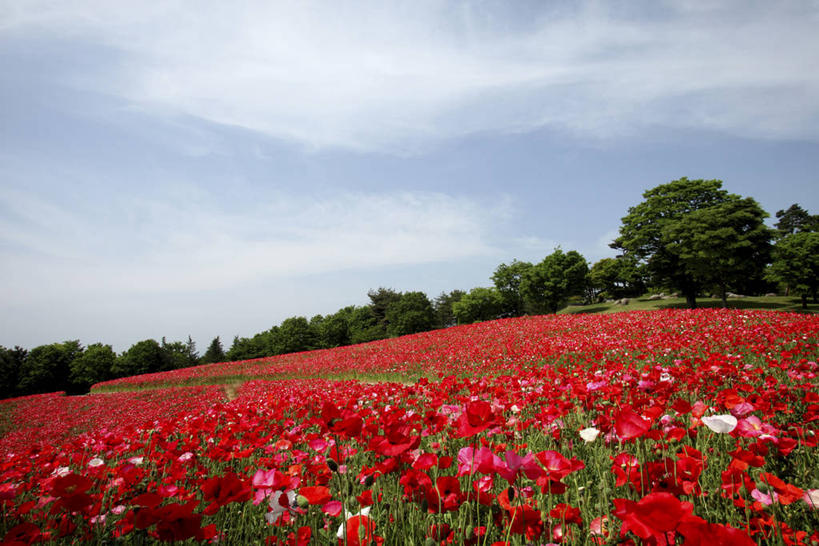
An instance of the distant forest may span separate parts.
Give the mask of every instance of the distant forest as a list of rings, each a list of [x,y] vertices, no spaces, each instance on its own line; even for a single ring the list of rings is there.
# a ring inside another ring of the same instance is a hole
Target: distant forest
[[[610,245],[620,253],[614,258],[603,258],[590,266],[579,251],[556,249],[536,264],[516,260],[498,265],[491,277],[492,286],[445,292],[432,299],[420,291],[400,292],[384,287],[368,291],[369,305],[346,307],[328,315],[290,317],[278,325],[249,337],[236,336],[226,352],[219,337],[213,339],[201,357],[194,341],[142,340],[119,355],[108,344],[96,343],[84,347],[78,339],[39,346],[32,349],[0,347],[0,398],[56,391],[83,393],[96,383],[110,379],[224,361],[242,360],[360,343],[480,321],[531,314],[555,313],[571,301],[585,303],[639,296],[649,292],[680,292],[693,309],[698,295],[718,293],[725,303],[728,292],[755,295],[773,292],[800,295],[804,307],[809,297],[816,301],[819,282],[819,215],[812,215],[797,204],[776,213],[775,230],[762,223],[768,214],[751,198],[728,193],[719,180],[690,180],[683,178],[644,192],[644,200],[627,211],[617,239]]]

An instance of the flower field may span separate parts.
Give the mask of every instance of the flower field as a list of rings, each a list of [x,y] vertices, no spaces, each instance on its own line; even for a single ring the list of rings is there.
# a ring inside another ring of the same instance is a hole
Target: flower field
[[[143,544],[152,542],[293,545],[432,544],[819,544],[819,364],[819,317],[754,311],[670,311],[605,315],[529,317],[476,324],[361,345],[128,378],[98,385],[88,397],[41,395],[0,402],[0,501],[3,507],[0,535],[6,544],[55,543]],[[379,382],[342,379],[356,376],[393,378]],[[248,379],[229,393],[217,383],[236,383]]]

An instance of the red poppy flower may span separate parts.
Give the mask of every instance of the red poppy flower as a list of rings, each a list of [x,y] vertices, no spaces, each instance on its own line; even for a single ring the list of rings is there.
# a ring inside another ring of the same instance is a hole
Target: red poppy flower
[[[322,505],[332,500],[332,496],[328,487],[324,486],[311,486],[307,487],[302,487],[298,493],[305,497],[310,505]]]
[[[490,404],[481,400],[468,402],[458,420],[457,425],[456,436],[461,438],[475,435],[496,424],[496,416],[494,415]]]
[[[205,501],[212,503],[206,510],[206,515],[211,515],[217,512],[218,508],[227,504],[235,502],[241,502],[249,500],[251,496],[251,491],[250,484],[233,473],[227,473],[223,476],[218,476],[210,478],[204,481],[201,487]]]
[[[645,435],[651,427],[651,423],[629,408],[625,408],[619,414],[615,422],[615,429],[618,436],[624,440],[630,440]]]
[[[615,506],[613,514],[624,522],[621,528],[621,537],[630,531],[642,539],[647,539],[651,537],[666,539],[666,534],[675,530],[683,522],[703,522],[700,518],[693,516],[693,504],[682,501],[670,493],[661,492],[648,494],[638,502],[622,499],[612,499]]]

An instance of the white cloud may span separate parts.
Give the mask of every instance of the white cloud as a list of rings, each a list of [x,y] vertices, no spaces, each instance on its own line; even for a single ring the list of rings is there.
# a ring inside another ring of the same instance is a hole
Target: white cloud
[[[7,3],[0,10],[0,31],[10,36],[36,33],[99,44],[122,53],[118,64],[72,75],[73,84],[122,96],[139,107],[158,112],[182,113],[248,129],[311,146],[408,152],[440,139],[483,131],[527,131],[551,125],[596,138],[615,138],[652,125],[706,128],[755,137],[819,139],[819,37],[819,11],[814,3],[771,4],[709,3],[709,10],[696,3],[648,4],[657,14],[651,17],[617,13],[590,1],[577,8],[547,9],[530,20],[515,20],[514,11],[477,3],[455,8],[443,3],[240,3],[174,2],[156,6],[89,1],[71,4],[46,2]]]
[[[22,303],[56,296],[67,286],[75,293],[143,293],[190,292],[223,289],[245,282],[273,277],[288,278],[346,270],[445,262],[498,254],[487,227],[497,215],[494,209],[469,200],[436,193],[337,194],[318,199],[280,193],[247,211],[232,213],[221,210],[212,202],[191,204],[130,199],[118,205],[113,223],[104,221],[85,210],[65,211],[55,204],[22,192],[0,191],[0,207],[18,211],[17,216],[3,218],[0,251],[4,263],[16,264],[2,275],[4,300]]]

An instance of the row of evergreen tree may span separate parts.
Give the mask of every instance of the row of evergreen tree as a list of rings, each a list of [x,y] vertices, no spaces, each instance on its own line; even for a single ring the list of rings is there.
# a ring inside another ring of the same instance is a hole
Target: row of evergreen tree
[[[579,251],[557,249],[537,264],[517,260],[499,265],[491,276],[492,286],[442,293],[432,301],[423,291],[400,292],[382,287],[368,292],[369,305],[345,307],[328,316],[290,317],[278,325],[249,337],[236,336],[226,353],[219,337],[213,339],[203,356],[198,355],[195,342],[142,340],[117,356],[110,345],[96,343],[84,348],[78,340],[39,346],[28,351],[18,346],[11,350],[0,346],[0,397],[5,397],[62,390],[72,393],[86,392],[92,384],[115,378],[182,368],[206,363],[249,359],[316,349],[338,347],[497,318],[556,312],[571,300],[584,303],[643,295],[647,290],[682,291],[693,307],[698,293],[718,292],[725,299],[728,289],[750,295],[782,290],[800,294],[805,305],[809,295],[816,299],[819,270],[819,216],[811,215],[797,204],[778,212],[774,231],[761,224],[767,214],[750,198],[741,199],[720,189],[721,182],[681,179],[645,192],[646,201],[630,209],[613,247],[623,252],[618,257],[601,259],[590,267]]]

